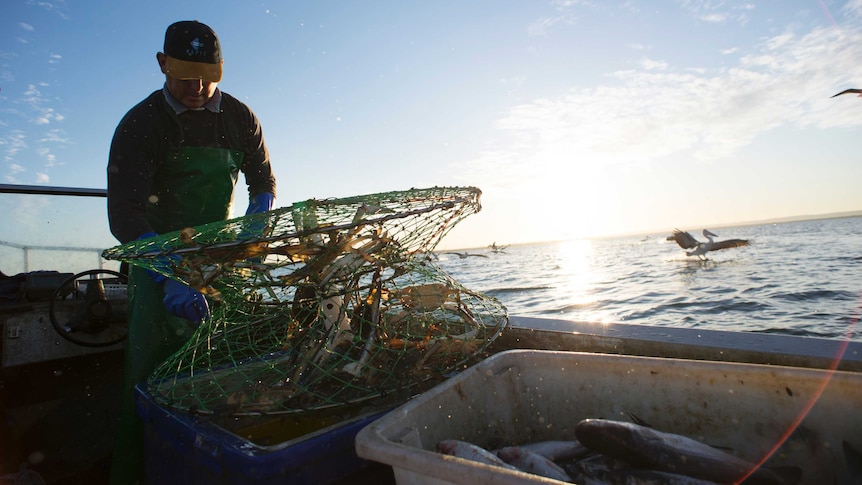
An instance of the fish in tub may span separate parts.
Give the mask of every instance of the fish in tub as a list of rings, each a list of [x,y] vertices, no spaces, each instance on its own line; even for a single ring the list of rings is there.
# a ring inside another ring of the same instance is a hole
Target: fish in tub
[[[445,440],[438,443],[437,450],[444,454],[495,466],[499,466],[565,482],[622,485],[659,483],[669,484],[688,484],[742,483],[772,485],[790,485],[799,483],[803,472],[799,467],[787,466],[774,469],[760,467],[721,450],[684,436],[659,431],[639,424],[603,419],[586,419],[577,424],[575,433],[578,440],[546,442],[507,447],[491,452],[472,444],[456,440]]]
[[[746,483],[859,483],[859,461],[844,451],[862,447],[862,409],[862,373],[768,365],[535,350],[502,351],[415,398],[366,427],[357,435],[356,446],[358,456],[391,465],[398,483],[425,484],[507,484],[560,483],[556,479],[443,454],[436,446],[447,439],[466,442],[491,452],[535,442],[574,441],[589,449],[589,455],[570,462],[557,462],[572,481],[585,480],[577,474],[589,468],[594,473],[604,473],[606,482],[620,475],[619,468],[626,467],[644,483],[668,482],[670,476],[687,478],[684,483],[725,483],[743,469],[757,470]],[[723,463],[732,471],[717,475],[686,476],[667,454],[686,450],[685,460],[708,459]],[[633,448],[660,458],[632,456]]]

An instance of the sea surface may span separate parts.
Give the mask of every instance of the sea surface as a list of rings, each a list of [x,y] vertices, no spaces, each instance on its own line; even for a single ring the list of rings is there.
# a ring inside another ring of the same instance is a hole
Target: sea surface
[[[583,240],[511,246],[498,253],[489,248],[460,251],[471,255],[466,257],[442,250],[437,253],[437,264],[467,288],[499,299],[507,308],[510,315],[555,318],[602,323],[617,323],[771,333],[862,341],[862,330],[858,321],[862,304],[862,217],[854,217],[710,229],[721,236],[715,240],[735,238],[749,239],[751,246],[711,252],[705,262],[689,256],[675,242],[665,240],[669,233],[627,238]],[[703,242],[700,228],[682,228]]]

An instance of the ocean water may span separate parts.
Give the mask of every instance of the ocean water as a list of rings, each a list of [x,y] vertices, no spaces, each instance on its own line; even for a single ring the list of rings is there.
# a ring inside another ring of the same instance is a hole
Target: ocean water
[[[664,234],[633,238],[582,240],[512,246],[497,254],[489,249],[468,250],[465,258],[442,250],[437,254],[437,264],[467,288],[495,297],[507,307],[510,315],[556,318],[582,321],[772,333],[862,341],[862,330],[858,321],[862,304],[862,217],[854,217],[711,229],[720,235],[717,240],[736,238],[749,239],[752,246],[709,252],[708,262],[685,256],[684,251]],[[703,241],[699,228],[682,228]]]

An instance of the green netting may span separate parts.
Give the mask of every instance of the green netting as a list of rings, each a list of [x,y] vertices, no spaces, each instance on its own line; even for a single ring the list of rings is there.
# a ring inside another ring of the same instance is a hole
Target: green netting
[[[211,302],[212,318],[201,326],[184,347],[155,370],[148,382],[148,391],[160,404],[189,412],[222,415],[288,413],[331,408],[397,394],[405,390],[418,391],[468,363],[491,343],[508,323],[508,315],[500,301],[465,288],[425,257],[458,221],[480,210],[479,189],[454,187],[410,190],[340,199],[310,200],[272,211],[191,228],[106,250],[104,258],[123,260],[185,282],[205,293]]]

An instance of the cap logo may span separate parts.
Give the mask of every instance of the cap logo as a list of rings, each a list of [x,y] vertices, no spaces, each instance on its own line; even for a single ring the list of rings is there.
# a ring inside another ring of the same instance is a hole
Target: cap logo
[[[200,52],[200,49],[206,45],[204,43],[200,42],[198,38],[194,38],[190,43],[191,49],[187,49],[186,53],[190,56],[202,56],[206,55],[204,52]]]

